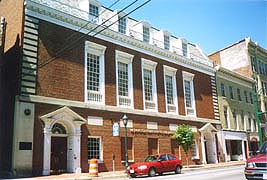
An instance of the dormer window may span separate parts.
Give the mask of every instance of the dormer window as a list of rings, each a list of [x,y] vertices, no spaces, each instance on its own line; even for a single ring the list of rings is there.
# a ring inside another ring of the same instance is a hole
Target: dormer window
[[[126,29],[127,21],[126,17],[122,16],[119,16],[118,24],[119,22],[118,27],[118,32],[123,33],[121,34],[126,34]]]
[[[183,56],[187,57],[188,51],[187,49],[188,47],[186,42],[182,42],[182,50]]]
[[[166,34],[164,34],[164,49],[170,50],[170,36]]]
[[[95,23],[99,23],[100,10],[101,4],[97,1],[90,1],[89,4],[89,21],[91,21]]]
[[[149,43],[150,39],[150,28],[145,26],[143,26],[143,41]]]

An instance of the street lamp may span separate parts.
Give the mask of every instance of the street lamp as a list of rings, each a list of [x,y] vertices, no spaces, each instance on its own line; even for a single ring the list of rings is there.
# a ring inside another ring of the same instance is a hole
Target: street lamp
[[[127,115],[124,115],[122,118],[123,123],[124,125],[125,139],[125,167],[127,170],[128,164],[128,146],[127,131],[127,127],[128,119]]]

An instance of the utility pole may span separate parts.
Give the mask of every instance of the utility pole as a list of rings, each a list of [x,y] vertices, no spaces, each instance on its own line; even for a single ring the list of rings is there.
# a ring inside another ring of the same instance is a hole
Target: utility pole
[[[259,116],[267,113],[267,112],[259,112],[258,107],[258,100],[257,95],[258,95],[255,91],[254,96],[254,100],[255,116],[256,120],[258,129],[258,133],[260,146],[262,145],[263,141],[262,137],[261,124]]]

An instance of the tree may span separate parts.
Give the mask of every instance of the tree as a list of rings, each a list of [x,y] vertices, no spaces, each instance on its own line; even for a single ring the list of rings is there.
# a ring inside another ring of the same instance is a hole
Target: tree
[[[191,151],[193,143],[194,143],[194,134],[191,128],[187,125],[182,124],[184,125],[178,125],[176,132],[174,133],[174,137],[176,140],[178,144],[178,145],[182,147],[186,155],[187,166],[189,165],[188,158],[188,152]]]

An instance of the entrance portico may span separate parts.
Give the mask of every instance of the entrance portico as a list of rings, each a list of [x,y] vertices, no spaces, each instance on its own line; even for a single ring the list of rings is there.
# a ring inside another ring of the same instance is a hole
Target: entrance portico
[[[51,158],[55,158],[55,154],[51,155],[51,147],[52,137],[66,137],[60,139],[67,139],[65,150],[63,147],[61,154],[66,151],[66,162],[65,166],[67,172],[75,172],[81,170],[80,158],[81,152],[81,144],[80,146],[81,138],[81,125],[87,122],[85,119],[67,107],[64,107],[57,110],[42,116],[40,118],[44,123],[44,135],[43,168],[42,175],[50,175],[51,165]],[[52,163],[53,167],[58,165]],[[61,157],[57,156],[57,158],[65,158]],[[56,167],[59,168],[61,167]]]
[[[198,130],[201,132],[201,144],[202,150],[203,164],[212,163],[218,163],[217,156],[216,145],[216,141],[215,134],[217,133],[217,129],[210,123],[208,123]]]

